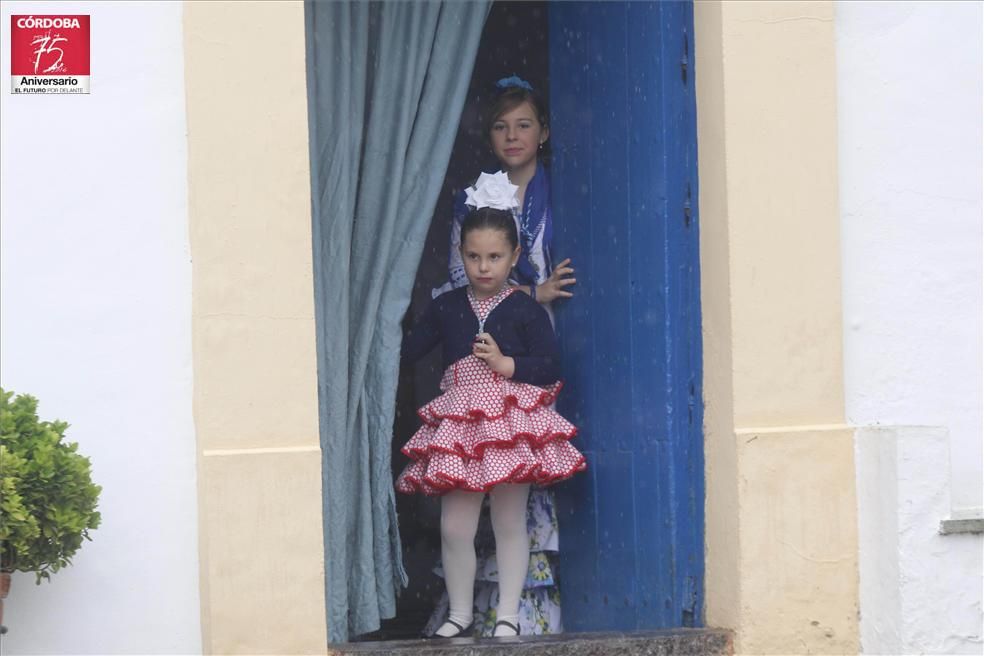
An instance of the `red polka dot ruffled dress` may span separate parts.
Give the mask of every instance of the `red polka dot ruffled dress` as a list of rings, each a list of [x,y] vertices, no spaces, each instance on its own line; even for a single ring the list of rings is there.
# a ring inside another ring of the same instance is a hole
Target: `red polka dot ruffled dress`
[[[586,468],[585,457],[568,441],[576,435],[576,427],[550,407],[562,386],[559,381],[545,388],[510,380],[492,371],[486,363],[472,354],[454,363],[445,371],[440,386],[443,393],[418,411],[423,424],[401,451],[412,460],[395,483],[399,492],[439,495],[455,489],[484,493],[500,483],[527,483],[546,485],[565,479]],[[469,294],[473,309],[482,323],[494,307],[514,290],[507,289],[488,299],[479,302]]]

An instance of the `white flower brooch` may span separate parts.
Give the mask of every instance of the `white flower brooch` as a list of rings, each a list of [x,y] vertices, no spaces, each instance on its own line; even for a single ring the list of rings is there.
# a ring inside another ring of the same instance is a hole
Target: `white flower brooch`
[[[505,172],[501,171],[494,174],[482,173],[474,185],[466,189],[466,204],[478,209],[485,207],[501,210],[511,210],[520,206],[516,197],[518,186],[511,184]]]

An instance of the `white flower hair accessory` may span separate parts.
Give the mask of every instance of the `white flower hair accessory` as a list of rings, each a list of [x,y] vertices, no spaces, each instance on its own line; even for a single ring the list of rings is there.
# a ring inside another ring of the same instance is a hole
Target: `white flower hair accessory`
[[[466,189],[466,204],[478,209],[485,207],[501,210],[511,210],[520,207],[516,195],[519,186],[511,184],[505,172],[500,171],[494,174],[482,173],[474,185]]]

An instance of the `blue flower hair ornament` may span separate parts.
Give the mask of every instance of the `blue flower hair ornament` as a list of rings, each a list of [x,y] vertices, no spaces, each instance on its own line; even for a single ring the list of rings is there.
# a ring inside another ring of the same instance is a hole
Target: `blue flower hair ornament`
[[[532,85],[528,82],[513,74],[512,76],[498,80],[496,83],[496,88],[502,90],[514,87],[524,88],[529,91],[533,91]]]

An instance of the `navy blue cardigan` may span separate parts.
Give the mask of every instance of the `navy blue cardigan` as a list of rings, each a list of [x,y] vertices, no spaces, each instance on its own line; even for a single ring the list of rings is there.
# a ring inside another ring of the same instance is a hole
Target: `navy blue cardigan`
[[[512,380],[537,385],[550,385],[560,378],[557,344],[552,325],[545,310],[526,293],[517,290],[500,302],[487,317],[484,328],[495,340],[503,354],[514,358],[515,368]],[[472,352],[473,340],[478,331],[478,320],[470,306],[466,286],[444,293],[430,303],[421,318],[404,338],[401,354],[404,363],[413,363],[441,343],[444,369]]]

